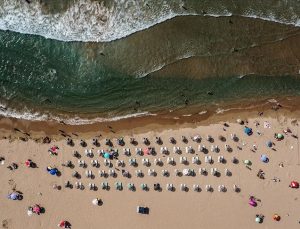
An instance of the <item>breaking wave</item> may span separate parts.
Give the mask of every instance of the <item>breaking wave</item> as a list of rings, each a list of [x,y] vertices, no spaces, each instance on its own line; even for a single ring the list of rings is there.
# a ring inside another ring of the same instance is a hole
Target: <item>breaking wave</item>
[[[288,24],[292,24],[296,26],[300,26],[299,15],[300,3],[297,1],[279,1],[274,0],[272,5],[262,1],[245,0],[237,1],[233,5],[232,1],[225,1],[219,2],[203,0],[179,0],[167,1],[145,0],[109,0],[100,2],[93,0],[77,0],[73,1],[65,0],[60,3],[62,5],[59,9],[53,8],[55,3],[39,3],[42,1],[32,0],[2,0],[0,3],[0,30],[9,30],[22,33],[40,35],[48,38],[65,41],[104,42],[111,41],[125,37],[131,34],[145,29],[177,16],[185,15],[226,16],[237,15]]]

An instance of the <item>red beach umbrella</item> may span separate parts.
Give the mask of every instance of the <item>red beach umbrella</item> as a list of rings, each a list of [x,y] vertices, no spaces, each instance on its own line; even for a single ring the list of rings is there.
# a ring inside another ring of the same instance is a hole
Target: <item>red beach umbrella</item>
[[[291,188],[299,188],[299,183],[295,181],[292,181],[290,185]]]

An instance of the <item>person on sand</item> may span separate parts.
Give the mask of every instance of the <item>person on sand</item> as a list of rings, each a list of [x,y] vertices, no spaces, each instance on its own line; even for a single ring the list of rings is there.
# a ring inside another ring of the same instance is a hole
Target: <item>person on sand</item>
[[[64,220],[62,221],[58,224],[58,227],[63,228],[71,228],[71,224],[67,221]]]

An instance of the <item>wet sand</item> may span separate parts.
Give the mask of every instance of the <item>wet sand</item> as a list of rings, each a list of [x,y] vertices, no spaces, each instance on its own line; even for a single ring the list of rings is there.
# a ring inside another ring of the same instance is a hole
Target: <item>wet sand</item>
[[[265,218],[261,228],[296,228],[300,219],[298,199],[298,191],[288,187],[290,180],[300,180],[298,170],[299,162],[298,139],[293,138],[290,134],[284,136],[284,140],[278,142],[274,138],[274,133],[282,133],[288,126],[296,136],[300,128],[295,124],[294,117],[290,118],[282,112],[274,112],[267,115],[249,118],[247,126],[253,128],[254,135],[248,137],[243,131],[244,126],[233,121],[244,116],[240,114],[231,114],[227,117],[223,115],[221,120],[213,122],[210,120],[208,125],[201,124],[185,123],[174,125],[165,125],[160,128],[155,125],[110,133],[105,133],[99,138],[101,147],[92,147],[90,134],[81,135],[77,138],[85,137],[88,145],[84,148],[79,145],[79,140],[75,140],[75,147],[69,147],[63,139],[47,144],[36,143],[33,139],[26,142],[18,140],[1,139],[1,156],[5,157],[5,164],[0,166],[1,174],[0,181],[3,185],[0,191],[2,197],[0,214],[2,222],[7,223],[7,228],[54,228],[61,219],[67,220],[72,224],[72,228],[95,228],[102,225],[108,228],[180,228],[185,227],[218,228],[222,227],[229,228],[256,228],[260,225],[255,224],[255,214],[263,214]],[[132,179],[124,178],[115,166],[115,160],[111,161],[117,173],[117,178],[110,177],[106,178],[99,177],[98,170],[108,171],[101,158],[96,154],[98,149],[108,150],[103,141],[108,135],[120,153],[119,159],[125,162],[125,169],[132,173]],[[82,175],[80,180],[85,186],[85,190],[69,189],[63,187],[61,191],[51,189],[54,184],[63,185],[68,180],[74,185],[77,179],[70,176],[75,169]],[[142,141],[142,137],[148,137],[152,146],[157,150],[157,156],[135,156],[135,147],[146,148]],[[197,151],[199,143],[191,141],[190,137],[198,134],[203,138],[201,143],[207,147],[215,163],[211,164],[205,163],[204,154]],[[27,217],[27,207],[34,204],[39,204],[45,208],[46,212],[39,216]],[[177,178],[174,174],[174,169],[181,170],[185,168],[192,168],[197,173],[195,177],[182,176]],[[23,201],[14,201],[6,199],[6,195],[13,189],[23,192],[24,197]],[[100,168],[93,168],[90,163],[90,159],[84,153],[84,149],[91,149],[95,152],[94,159],[100,160]],[[163,139],[163,146],[169,147],[170,155],[163,156],[160,152],[160,146],[153,141],[157,135]],[[73,150],[78,150],[88,167],[84,169],[78,167],[77,159],[72,156]],[[168,141],[169,136],[174,136],[177,141],[176,145],[180,147],[183,151],[182,155],[173,154],[173,146]],[[56,166],[63,174],[59,177],[50,176],[44,169],[48,166]],[[150,207],[150,215],[140,215],[135,212],[138,205]],[[261,200],[255,208],[248,205],[248,199],[251,194]],[[57,156],[50,156],[47,150],[51,145],[57,145],[60,149]],[[26,159],[31,159],[37,164],[38,168],[27,168],[24,164]],[[123,181],[124,191],[116,191],[113,184],[117,181]],[[116,137],[124,136],[126,145],[122,147],[116,145]],[[91,170],[96,175],[94,180],[84,177],[85,170]],[[14,171],[10,171],[5,167],[13,162],[17,163],[20,167]],[[101,190],[100,183],[104,181],[109,181],[110,191]],[[103,201],[103,206],[93,206],[91,200],[98,197]],[[73,170],[60,165],[70,159],[75,166]],[[221,174],[220,178],[210,175],[210,168],[217,168]],[[137,158],[138,167],[132,167],[128,165],[129,158]],[[139,141],[136,147],[129,144],[129,139],[132,135]],[[261,163],[260,154],[266,154],[270,159],[269,163]],[[189,154],[185,152],[185,146],[191,146],[196,150],[195,154]],[[130,148],[133,155],[129,157],[122,154],[124,147]],[[260,168],[265,172],[265,180],[259,179],[256,175]],[[153,191],[153,183],[161,183],[162,192]],[[129,191],[126,186],[129,182],[134,183],[136,187],[136,192]],[[151,165],[147,167],[141,164],[141,158],[149,158]],[[148,168],[155,169],[157,173],[156,177],[147,176]],[[140,168],[145,174],[143,178],[137,178],[134,172]],[[147,193],[139,188],[141,183],[147,183],[150,189]],[[166,190],[166,183],[173,183],[176,190],[172,192]],[[99,189],[95,191],[88,190],[88,183],[95,183]],[[179,161],[180,156],[187,156],[188,165],[182,165]],[[167,157],[173,157],[176,163],[175,167],[166,163]],[[210,152],[211,145],[219,145],[220,153]],[[192,159],[196,156],[200,157],[201,165],[192,164]],[[207,168],[208,176],[199,175],[199,168]],[[271,217],[275,213],[279,214],[282,218],[280,222],[276,222]],[[160,174],[162,169],[167,169],[170,173],[170,177],[164,177]],[[234,149],[231,153],[224,151],[224,144],[228,144]],[[252,161],[251,171],[242,162],[247,159]],[[268,140],[275,142],[274,151],[266,146]],[[239,141],[235,143],[230,137],[231,132],[237,134]],[[225,156],[226,164],[217,163],[218,156]],[[200,184],[201,192],[192,191],[193,184]],[[154,158],[161,158],[163,166],[154,165]],[[227,192],[218,192],[218,185],[226,185]],[[206,184],[211,184],[214,190],[210,193],[205,191]],[[186,192],[179,190],[182,183],[186,184],[189,190]],[[209,133],[214,139],[214,143],[209,143],[205,138]],[[225,176],[224,171],[226,167],[232,172],[232,176]],[[235,183],[241,190],[238,194],[232,190]],[[270,122],[271,128],[263,128],[263,121]],[[233,164],[231,160],[233,156],[239,159],[239,164]],[[226,142],[222,142],[217,138],[221,134],[226,138]],[[188,138],[188,143],[184,143],[180,140],[183,135]],[[253,143],[259,148],[255,153],[251,151]],[[223,122],[232,121],[223,131]],[[272,182],[273,177],[279,178],[281,182]],[[260,125],[256,128],[253,121],[259,121]],[[261,132],[262,136],[257,135],[257,129]],[[284,168],[278,167],[282,161]]]

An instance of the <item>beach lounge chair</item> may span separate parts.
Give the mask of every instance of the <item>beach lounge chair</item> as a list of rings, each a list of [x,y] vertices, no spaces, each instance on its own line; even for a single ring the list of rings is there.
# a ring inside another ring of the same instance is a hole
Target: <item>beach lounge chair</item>
[[[74,187],[77,189],[81,188],[79,186],[79,182],[75,182]]]
[[[98,168],[99,167],[99,163],[98,160],[91,160],[91,164],[93,168],[94,167]]]
[[[187,191],[187,187],[186,184],[180,184],[180,190],[183,191]]]
[[[88,185],[90,190],[96,190],[96,185],[93,183],[89,183]]]
[[[130,149],[128,148],[123,148],[123,151],[124,155],[129,156],[131,155]]]
[[[175,162],[173,157],[168,157],[167,159],[167,163],[171,165],[175,165]]]
[[[122,170],[122,176],[125,177],[130,178],[131,175],[130,175],[129,171],[125,170]]]
[[[159,158],[155,158],[154,160],[154,164],[160,166],[164,165],[163,164],[162,160]]]
[[[169,175],[169,174],[168,170],[162,170],[162,175],[166,177],[170,176]]]
[[[207,171],[206,168],[200,168],[199,171],[200,174],[203,175],[207,175]]]
[[[235,192],[239,192],[240,190],[240,188],[236,185],[234,183],[233,188],[234,193]]]
[[[238,139],[237,135],[234,133],[233,133],[229,136],[231,136],[231,138],[233,141],[237,141]]]
[[[120,191],[124,189],[123,188],[122,182],[119,181],[115,183],[115,186],[116,190]]]
[[[224,156],[218,156],[218,162],[221,163],[225,163],[225,161]]]
[[[232,157],[232,161],[231,159],[232,163],[237,164],[239,162],[237,158],[236,157]]]
[[[218,153],[219,151],[219,147],[216,145],[212,145],[211,148],[211,152],[213,152]]]
[[[202,138],[201,139],[200,135],[196,135],[192,137],[191,136],[192,141],[199,143],[201,142]]]
[[[124,167],[125,165],[124,161],[122,160],[117,160],[116,162],[116,166],[119,167]]]
[[[176,144],[176,141],[174,137],[170,137],[169,140],[170,143],[172,144]]]
[[[103,149],[99,150],[101,149],[97,150],[97,153],[99,157],[102,157],[104,153],[104,150]]]
[[[149,139],[144,137],[143,139],[143,143],[146,145],[149,145],[150,143]]]
[[[216,176],[218,175],[218,171],[217,168],[211,168],[211,175]]]
[[[181,147],[175,146],[173,148],[173,152],[177,154],[181,154],[182,152],[180,148]]]
[[[84,185],[80,182],[75,182],[75,185],[74,185],[76,189],[84,190],[82,189],[84,189]]]
[[[72,173],[72,177],[76,178],[80,178],[80,174],[76,171],[75,171]]]
[[[147,158],[142,158],[142,164],[145,166],[149,166],[150,164],[149,159]]]
[[[78,160],[78,163],[79,167],[85,168],[86,166],[86,164],[84,160]]]
[[[162,141],[160,137],[156,137],[155,140],[156,143],[160,145],[161,143],[162,145]]]
[[[148,175],[151,176],[156,176],[156,173],[154,169],[148,169]]]
[[[135,148],[136,155],[143,156],[143,150],[140,148]]]
[[[232,174],[230,170],[226,168],[225,169],[225,175],[227,176],[231,176]]]
[[[137,166],[137,163],[135,158],[130,158],[129,161],[129,165],[132,166]]]
[[[211,185],[207,185],[206,184],[205,189],[207,192],[212,192],[213,190],[213,189]]]
[[[72,186],[72,183],[71,185],[70,181],[66,181],[64,185],[65,188],[70,188],[71,190]]]
[[[136,176],[141,178],[142,177],[145,175],[143,174],[142,170],[136,170],[135,172]]]
[[[211,156],[205,156],[205,163],[213,164],[212,163],[213,161]]]
[[[108,167],[112,166],[111,165],[111,164],[110,160],[106,159],[104,159],[104,165]]]
[[[192,146],[187,146],[186,149],[186,153],[193,154],[194,152],[194,148],[193,150]]]
[[[230,152],[232,150],[230,146],[227,144],[224,145],[225,151]]]
[[[174,172],[175,176],[180,176],[180,171],[177,169],[175,169]]]
[[[166,190],[169,191],[173,191],[174,189],[174,188],[173,184],[166,184]]]
[[[192,157],[192,163],[195,164],[200,164],[200,160],[198,156],[194,157]]]
[[[168,147],[161,147],[160,152],[165,155],[167,155],[169,152],[167,148]]]
[[[114,177],[116,176],[116,173],[114,169],[109,169],[108,172],[109,176]]]
[[[87,170],[86,169],[85,174],[87,178],[92,178],[93,176],[93,174],[91,170]]]
[[[200,192],[201,190],[200,186],[198,184],[194,184],[193,186],[193,190],[196,192]]]
[[[219,185],[218,187],[218,191],[221,192],[226,192],[226,187],[223,185]]]
[[[106,172],[103,170],[99,170],[98,173],[100,177],[106,177]]]
[[[108,190],[109,188],[108,182],[101,182],[101,188],[104,190]]]
[[[148,189],[148,188],[147,184],[143,183],[140,185],[140,186],[143,191],[147,191]]]
[[[128,190],[133,191],[135,190],[135,187],[133,183],[129,183],[127,184]]]
[[[183,164],[187,164],[187,158],[185,157],[180,157],[180,163]]]
[[[207,135],[206,138],[207,141],[212,142],[213,142],[213,139],[211,135]]]
[[[73,153],[73,156],[79,159],[81,156],[78,151],[75,150]]]

